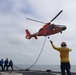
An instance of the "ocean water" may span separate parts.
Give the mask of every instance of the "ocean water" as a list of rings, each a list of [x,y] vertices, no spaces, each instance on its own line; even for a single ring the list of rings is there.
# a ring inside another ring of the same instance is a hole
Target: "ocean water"
[[[60,69],[60,65],[35,65],[30,68],[30,67],[32,65],[15,65],[14,69],[18,70],[19,68],[19,70],[22,69],[26,69],[31,68],[29,69],[32,70],[38,70],[43,71],[50,70],[58,72],[62,71]],[[72,65],[71,68],[71,72],[75,72],[76,74],[76,65]]]

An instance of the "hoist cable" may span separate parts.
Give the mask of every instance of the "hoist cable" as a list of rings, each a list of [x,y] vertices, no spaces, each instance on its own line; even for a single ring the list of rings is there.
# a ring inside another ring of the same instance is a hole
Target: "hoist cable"
[[[28,70],[34,66],[38,60],[43,50],[46,40],[47,37],[45,37],[45,39],[40,52],[36,60],[28,69]]]
[[[22,69],[14,65],[13,66],[18,69],[21,70],[28,70],[34,66],[38,60],[43,50],[46,40],[47,37],[46,36],[42,46],[41,50],[35,62],[27,69]]]

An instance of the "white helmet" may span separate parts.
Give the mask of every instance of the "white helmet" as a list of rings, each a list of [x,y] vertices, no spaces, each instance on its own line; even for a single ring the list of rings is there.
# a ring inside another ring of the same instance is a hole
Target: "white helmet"
[[[67,46],[65,42],[62,42],[61,45],[61,47]]]

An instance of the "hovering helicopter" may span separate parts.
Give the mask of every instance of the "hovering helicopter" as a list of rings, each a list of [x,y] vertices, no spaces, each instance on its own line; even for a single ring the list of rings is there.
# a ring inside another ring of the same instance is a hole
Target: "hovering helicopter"
[[[55,34],[60,32],[61,34],[63,30],[64,31],[66,29],[67,29],[65,25],[61,25],[51,24],[51,22],[55,20],[61,13],[63,10],[61,10],[49,23],[45,23],[45,25],[41,28],[40,29],[39,31],[33,34],[30,33],[28,29],[24,30],[26,31],[26,37],[24,38],[29,39],[31,39],[33,36],[36,40],[37,38],[37,36],[47,36]],[[28,18],[26,18],[26,19],[38,22],[43,23],[45,22],[43,22],[39,21]]]

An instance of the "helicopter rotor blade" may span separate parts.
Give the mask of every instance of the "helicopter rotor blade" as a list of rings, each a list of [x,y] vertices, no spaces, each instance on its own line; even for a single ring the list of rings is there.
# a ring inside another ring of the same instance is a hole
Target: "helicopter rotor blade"
[[[36,20],[28,18],[25,19],[30,20],[41,23],[45,24],[47,23]]]
[[[63,11],[62,9],[50,22],[54,21]],[[28,18],[25,19],[29,20],[41,23],[46,24],[45,22],[40,21]]]
[[[63,11],[62,9],[50,22],[54,21]]]

